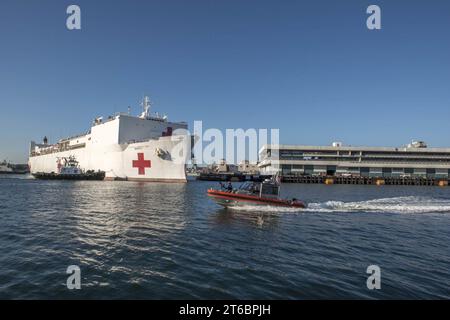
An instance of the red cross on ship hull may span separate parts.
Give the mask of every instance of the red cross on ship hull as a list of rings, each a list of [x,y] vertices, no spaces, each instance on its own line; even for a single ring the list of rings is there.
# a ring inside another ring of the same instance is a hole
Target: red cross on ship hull
[[[138,160],[133,160],[132,163],[133,168],[138,168],[138,174],[141,175],[145,175],[145,168],[151,168],[151,161],[149,160],[145,160],[144,155],[144,153],[138,153],[137,156],[138,156]]]

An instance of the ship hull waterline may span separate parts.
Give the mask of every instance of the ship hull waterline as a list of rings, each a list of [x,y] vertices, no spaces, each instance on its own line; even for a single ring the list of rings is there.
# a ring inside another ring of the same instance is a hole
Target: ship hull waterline
[[[92,172],[94,173],[74,174],[67,174],[45,173],[35,173],[31,175],[36,179],[41,180],[77,180],[100,181],[104,180],[105,176],[105,172]]]

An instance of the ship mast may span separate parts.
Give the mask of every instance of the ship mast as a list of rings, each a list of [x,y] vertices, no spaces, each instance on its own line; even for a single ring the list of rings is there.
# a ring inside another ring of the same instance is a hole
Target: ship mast
[[[144,96],[143,100],[141,104],[142,108],[143,106],[143,111],[140,117],[142,119],[150,119],[150,115],[151,103],[148,96]]]

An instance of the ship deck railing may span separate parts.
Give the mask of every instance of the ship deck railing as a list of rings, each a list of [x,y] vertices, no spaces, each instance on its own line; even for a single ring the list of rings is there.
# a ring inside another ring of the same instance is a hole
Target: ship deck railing
[[[46,155],[56,153],[74,150],[77,149],[85,148],[86,144],[84,143],[76,145],[65,147],[64,148],[56,147],[43,150],[39,151],[40,152],[32,151],[30,154],[31,157]]]

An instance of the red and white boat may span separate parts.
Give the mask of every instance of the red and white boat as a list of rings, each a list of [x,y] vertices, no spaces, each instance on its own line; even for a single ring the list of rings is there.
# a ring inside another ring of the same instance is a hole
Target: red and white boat
[[[303,208],[307,207],[306,203],[297,199],[284,199],[280,198],[280,186],[278,183],[271,181],[265,181],[261,183],[247,182],[243,184],[237,189],[233,189],[229,183],[228,188],[221,184],[221,190],[211,189],[207,191],[208,196],[212,197],[218,204],[227,207],[247,205],[278,206],[284,207]]]

